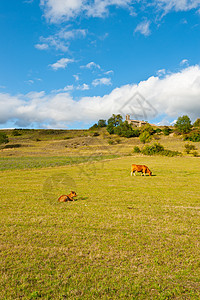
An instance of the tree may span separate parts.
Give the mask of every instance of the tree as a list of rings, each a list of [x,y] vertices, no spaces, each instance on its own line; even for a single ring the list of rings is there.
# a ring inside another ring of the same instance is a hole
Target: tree
[[[114,128],[115,128],[113,124],[111,123],[109,123],[106,128],[106,129],[109,133],[110,134],[114,134]]]
[[[7,143],[9,142],[8,135],[7,137],[6,133],[2,132],[0,132],[0,144]]]
[[[186,115],[183,116],[178,118],[177,121],[174,126],[176,127],[174,128],[178,128],[177,129],[181,134],[185,134],[190,132],[192,127],[190,118]]]
[[[113,114],[112,117],[111,116],[108,120],[108,125],[110,124],[114,124],[112,125],[115,126],[119,125],[122,121],[123,118],[122,117],[119,113],[118,115]]]
[[[99,128],[108,126],[106,124],[106,120],[100,119],[98,122],[98,126]]]
[[[129,125],[127,121],[123,122],[121,122],[118,126],[114,127],[114,133],[120,136],[127,137],[127,138],[134,137],[138,137],[140,133],[138,129],[133,129],[132,125],[130,123]]]

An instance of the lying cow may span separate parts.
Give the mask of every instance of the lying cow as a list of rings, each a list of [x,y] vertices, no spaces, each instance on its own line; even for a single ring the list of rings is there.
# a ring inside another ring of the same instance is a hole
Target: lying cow
[[[71,191],[69,195],[63,195],[58,198],[59,203],[60,202],[63,202],[74,201],[74,199],[72,199],[78,195],[73,191]]]
[[[148,167],[144,165],[140,165],[132,164],[131,169],[131,175],[132,177],[133,172],[135,177],[135,172],[140,172],[142,173],[141,176],[144,174],[145,176],[147,172],[148,173],[150,177],[152,174],[152,173]]]

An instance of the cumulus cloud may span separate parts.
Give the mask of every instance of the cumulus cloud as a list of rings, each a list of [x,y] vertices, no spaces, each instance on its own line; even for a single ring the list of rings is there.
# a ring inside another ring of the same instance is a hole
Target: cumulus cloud
[[[34,92],[24,95],[11,96],[5,93],[0,93],[0,104],[1,108],[0,121],[1,124],[13,123],[13,127],[30,127],[34,125],[42,128],[46,126],[54,128],[63,128],[69,125],[73,126],[77,122],[82,122],[86,124],[85,127],[91,122],[95,122],[99,119],[108,119],[112,113],[130,113],[134,118],[134,114],[138,116],[145,115],[147,120],[150,121],[155,117],[155,112],[157,112],[157,117],[165,115],[166,123],[186,113],[193,121],[200,116],[200,66],[197,65],[186,68],[176,73],[166,75],[161,78],[154,76],[148,78],[148,79],[137,84],[131,84],[116,88],[108,95],[93,97],[83,97],[78,100],[73,99],[69,92],[59,92],[55,94],[52,93],[48,95],[43,92],[38,93]]]
[[[65,69],[69,63],[71,63],[75,61],[72,59],[67,58],[63,58],[59,60],[55,63],[49,65],[52,69],[56,70],[61,69]]]
[[[144,21],[137,25],[137,26],[134,32],[139,32],[145,36],[149,36],[151,32],[150,29],[150,21],[146,20]]]

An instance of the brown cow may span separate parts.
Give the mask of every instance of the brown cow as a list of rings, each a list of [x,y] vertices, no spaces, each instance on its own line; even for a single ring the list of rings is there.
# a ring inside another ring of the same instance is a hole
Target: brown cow
[[[58,199],[59,202],[63,202],[74,201],[74,199],[72,199],[78,195],[73,191],[71,191],[69,195],[61,195]]]
[[[147,172],[148,173],[150,177],[152,174],[152,173],[148,167],[144,165],[140,165],[132,164],[131,169],[131,175],[132,177],[133,172],[135,177],[135,172],[140,172],[142,173],[141,176],[144,174],[145,176]]]

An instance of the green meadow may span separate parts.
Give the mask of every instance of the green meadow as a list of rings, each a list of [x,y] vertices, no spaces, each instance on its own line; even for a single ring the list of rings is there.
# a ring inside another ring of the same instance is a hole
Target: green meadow
[[[1,224],[0,239],[1,260],[0,265],[0,299],[165,299],[200,299],[200,167],[199,158],[186,155],[179,157],[171,157],[132,155],[126,150],[123,155],[116,156],[116,151],[111,151],[97,161],[97,155],[87,156],[85,149],[83,158],[74,159],[75,147],[71,160],[60,153],[56,160],[53,156],[23,156],[23,149],[2,152],[0,179],[0,220]],[[146,164],[151,170],[154,176],[130,176],[131,163]],[[57,203],[58,196],[69,192],[74,189],[78,195],[76,202]],[[133,145],[126,146],[130,149],[136,143],[133,139]],[[58,164],[59,160],[66,163]]]

